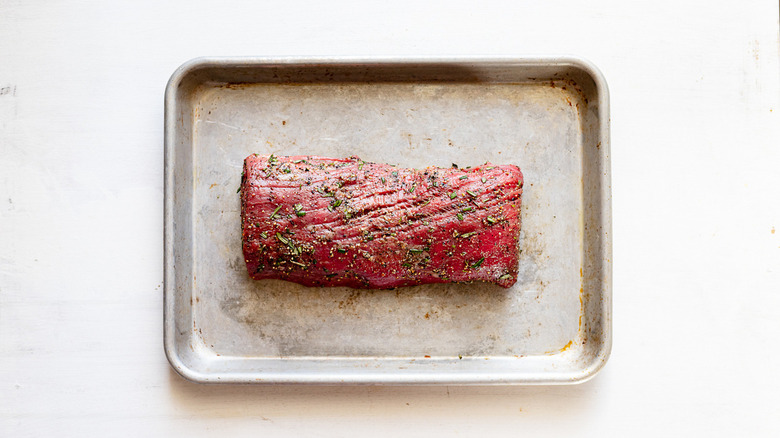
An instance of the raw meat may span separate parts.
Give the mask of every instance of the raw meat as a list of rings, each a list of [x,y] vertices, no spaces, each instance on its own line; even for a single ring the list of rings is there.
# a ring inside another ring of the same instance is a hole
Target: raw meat
[[[483,281],[510,288],[517,280],[519,250],[520,212],[523,177],[518,166],[487,164],[467,169],[430,167],[422,170],[398,168],[391,165],[365,162],[356,157],[341,159],[306,156],[283,157],[252,155],[245,159],[241,190],[243,251],[249,275],[255,279],[282,279],[309,286],[343,286],[379,289],[428,283]]]

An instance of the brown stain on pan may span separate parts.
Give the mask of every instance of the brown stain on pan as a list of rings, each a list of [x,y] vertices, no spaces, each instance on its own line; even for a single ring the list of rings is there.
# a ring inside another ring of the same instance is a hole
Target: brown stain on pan
[[[565,345],[561,348],[557,350],[548,351],[543,354],[547,355],[552,355],[562,353],[569,349],[573,344],[574,340],[572,339]]]

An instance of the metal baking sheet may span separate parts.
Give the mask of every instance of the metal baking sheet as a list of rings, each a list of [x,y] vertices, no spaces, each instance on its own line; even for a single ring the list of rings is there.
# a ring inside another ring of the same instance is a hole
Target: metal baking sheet
[[[603,76],[590,64],[577,58],[467,59],[414,59],[210,58],[192,60],[178,69],[169,81],[165,98],[165,351],[173,369],[194,382],[354,384],[544,384],[580,382],[592,376],[605,364],[611,348],[611,208],[608,94]],[[243,158],[252,153],[284,155],[358,156],[365,160],[414,167],[510,163],[520,165],[526,180],[523,197],[520,279],[510,290],[483,283],[418,286],[379,291],[342,288],[309,288],[278,280],[253,281],[248,277],[241,251],[239,188]]]

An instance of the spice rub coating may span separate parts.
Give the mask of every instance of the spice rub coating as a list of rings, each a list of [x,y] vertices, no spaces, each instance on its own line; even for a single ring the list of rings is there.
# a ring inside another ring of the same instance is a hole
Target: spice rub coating
[[[486,164],[467,169],[430,167],[423,169],[397,168],[391,165],[366,162],[356,157],[342,159],[307,156],[280,157],[254,154],[246,158],[240,187],[243,251],[249,275],[255,279],[282,279],[308,286],[346,286],[356,288],[381,289],[428,283],[484,281],[510,288],[517,280],[519,251],[520,213],[523,176],[518,166]]]

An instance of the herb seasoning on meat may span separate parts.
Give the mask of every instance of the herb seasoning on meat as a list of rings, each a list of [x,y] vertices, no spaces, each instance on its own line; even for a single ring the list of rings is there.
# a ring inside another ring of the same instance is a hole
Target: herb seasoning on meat
[[[450,168],[402,169],[390,165],[371,163],[355,157],[340,159],[304,156],[290,157],[253,155],[246,158],[240,190],[243,244],[243,250],[249,274],[254,279],[282,279],[309,286],[343,286],[378,289],[429,283],[483,281],[509,287],[517,281],[519,251],[520,213],[523,178],[520,169],[513,165],[486,165],[461,169],[454,165]]]

